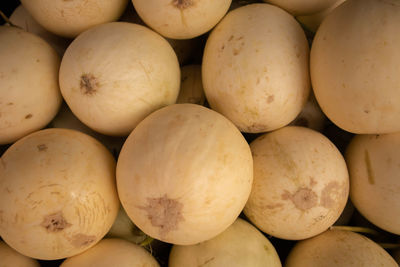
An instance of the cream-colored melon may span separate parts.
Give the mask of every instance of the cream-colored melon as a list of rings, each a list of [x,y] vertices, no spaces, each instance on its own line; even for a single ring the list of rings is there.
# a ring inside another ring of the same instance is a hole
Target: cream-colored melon
[[[124,240],[115,238],[105,238],[93,247],[86,251],[78,255],[66,259],[59,267],[108,267],[112,266],[125,267],[158,267],[160,266],[154,257],[150,253],[140,246]]]
[[[0,163],[0,234],[4,241],[20,253],[33,258],[49,260],[59,259],[72,256],[82,252],[97,243],[109,230],[115,219],[120,205],[115,184],[115,161],[111,154],[103,145],[93,138],[85,134],[73,130],[52,128],[35,132],[17,141],[2,155]]]
[[[157,33],[143,26],[125,22],[111,22],[93,28],[79,35],[68,48],[62,60],[60,70],[60,84],[61,92],[67,104],[80,121],[96,131],[108,135],[127,136],[142,119],[155,110],[164,106],[175,103],[179,92],[180,80],[180,69],[176,54],[167,41]]]
[[[237,267],[281,267],[282,265],[279,257],[274,247],[266,237],[252,225],[243,219],[239,218],[223,232],[212,239],[195,245],[185,246],[174,245],[171,250],[169,257],[169,267],[196,266],[218,267],[222,266]]]
[[[59,88],[58,81],[58,72],[60,64],[60,59],[56,52],[49,44],[39,37],[33,34],[18,28],[9,26],[0,26],[0,144],[4,144],[11,143],[28,134],[44,127],[54,118],[60,106],[62,99]]]
[[[71,38],[75,37],[84,31],[97,25],[118,20],[124,11],[128,3],[128,0],[87,0],[83,1],[65,0],[21,0],[21,3],[37,22],[47,30],[57,35]]]
[[[70,41],[66,39],[49,32],[40,25],[34,19],[25,8],[20,4],[12,13],[9,18],[10,22],[17,26],[18,26],[27,31],[37,35],[42,38],[50,44],[57,52],[61,56],[63,55],[66,49],[70,42]]]
[[[400,235],[400,138],[400,132],[396,133],[377,135],[356,135],[351,141],[346,151],[346,161],[349,169],[350,177],[350,196],[353,203],[357,209],[366,219],[380,228],[395,234]]]
[[[304,127],[288,126],[263,135],[252,141],[250,145],[254,161],[254,180],[252,190],[244,211],[249,220],[265,233],[283,239],[298,240],[312,237],[323,232],[333,225],[343,211],[348,199],[349,189],[349,181],[348,172],[344,158],[331,141],[319,132]]]
[[[397,267],[399,266],[390,255],[379,245],[363,235],[349,231],[335,230],[328,230],[321,234],[312,238],[298,242],[290,252],[285,263],[285,267],[306,267],[315,266],[338,267],[348,266],[349,267],[374,266]]]
[[[289,14],[280,8],[267,4],[251,4],[236,9],[228,13],[214,29],[207,40],[202,63],[202,77],[205,94],[211,108],[227,117],[243,132],[256,133],[270,131],[287,125],[298,115],[305,104],[310,90],[309,65],[309,46],[303,30],[297,21]]]
[[[248,144],[237,128],[227,119],[216,112],[202,106],[193,104],[174,104],[156,111],[144,119],[131,133],[124,144],[117,162],[117,184],[119,196],[124,209],[135,225],[148,235],[165,242],[182,245],[192,245],[212,238],[224,231],[233,223],[241,212],[249,196],[253,177],[253,168],[251,152]]]
[[[333,5],[334,5],[337,0],[264,0],[264,2],[270,3],[280,7],[284,9],[290,13],[295,16],[300,15],[307,15],[317,13],[322,11],[328,8]]]
[[[396,0],[347,0],[332,11],[320,25],[313,41],[310,58],[311,77],[314,93],[321,108],[328,118],[339,127],[346,131],[358,134],[376,134],[396,132],[400,131],[400,107],[399,103],[400,95],[399,84],[400,54],[398,50],[400,43],[400,2]]]
[[[228,10],[232,0],[132,0],[135,9],[143,21],[150,27],[162,35],[169,38],[176,39],[190,39],[201,35],[212,29],[223,17]]]
[[[4,242],[0,240],[0,266],[3,267],[40,267],[40,263],[36,260],[21,254],[10,247]]]

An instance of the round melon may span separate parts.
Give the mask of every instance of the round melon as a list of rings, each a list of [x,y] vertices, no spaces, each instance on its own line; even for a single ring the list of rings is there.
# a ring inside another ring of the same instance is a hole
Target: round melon
[[[244,210],[245,216],[263,232],[278,238],[292,240],[298,240],[312,237],[323,232],[333,225],[340,216],[345,207],[349,192],[349,177],[346,163],[342,155],[330,140],[320,133],[304,127],[288,126],[263,135],[252,141],[250,145],[254,161],[254,180],[251,194]]]
[[[227,117],[243,132],[257,133],[275,130],[289,124],[300,112],[307,100],[310,89],[309,66],[309,47],[305,34],[298,22],[289,14],[280,8],[269,4],[250,4],[236,9],[228,13],[213,30],[207,40],[204,52],[202,66],[202,77],[205,94],[211,108]]]
[[[357,210],[369,221],[380,228],[395,234],[400,235],[400,140],[400,133],[376,135],[356,135],[351,141],[346,150],[346,160],[350,175],[350,196],[353,203]]]
[[[144,26],[125,22],[111,22],[92,28],[78,36],[67,49],[61,63],[59,80],[61,92],[67,104],[80,121],[96,131],[108,135],[127,136],[141,120],[155,110],[167,105],[175,103],[179,93],[180,79],[180,69],[176,54],[168,42],[158,34]]]
[[[399,85],[400,79],[398,72],[400,68],[400,55],[397,50],[400,45],[400,2],[396,0],[379,1],[375,0],[347,0],[332,11],[320,25],[313,40],[310,58],[311,79],[316,98],[322,110],[330,120],[343,130],[357,134],[379,134],[396,132],[400,131],[400,106],[398,102],[400,95]]]
[[[118,20],[124,11],[128,3],[128,0],[87,0],[83,1],[65,0],[21,0],[21,2],[24,7],[32,16],[37,22],[47,30],[57,35],[70,38],[74,38],[75,37],[84,31],[97,25]]]
[[[146,250],[138,245],[121,239],[113,238],[106,238],[102,240],[92,248],[78,255],[66,259],[59,267],[86,267],[90,266],[103,267],[115,266],[122,267],[158,267],[160,266],[154,257]]]
[[[363,235],[349,231],[337,230],[328,230],[318,236],[298,242],[290,252],[285,261],[285,267],[302,267],[319,266],[340,267],[347,266],[351,267],[368,266],[398,267],[398,265],[390,255],[379,245]]]
[[[115,160],[109,151],[100,143],[92,137],[74,130],[52,128],[35,132],[19,140],[9,147],[0,159],[0,234],[5,242],[20,253],[29,257],[46,260],[54,260],[72,256],[82,252],[100,241],[110,228],[115,220],[119,207],[119,202],[115,182]]]
[[[62,100],[58,83],[58,73],[60,65],[60,58],[53,48],[46,42],[38,36],[15,27],[7,26],[0,26],[0,144],[6,144],[11,143],[35,131],[45,127],[56,115]]]
[[[132,0],[135,9],[140,17],[147,25],[167,38],[176,39],[190,39],[201,35],[212,29],[222,18],[228,10],[232,1],[233,0]]]
[[[253,163],[249,145],[236,127],[226,118],[214,111],[196,104],[174,104],[156,111],[144,119],[130,134],[123,146],[117,164],[117,188],[122,205],[134,224],[149,236],[168,243],[183,245],[192,245],[212,238],[224,231],[234,222],[241,212],[249,196],[253,178]]]
[[[219,235],[209,240],[195,245],[187,246],[174,245],[171,250],[169,257],[169,267],[194,266],[199,266],[218,267],[222,266],[239,267],[262,267],[266,266],[273,267],[282,267],[281,262],[277,253],[274,247],[268,239],[256,228],[245,220],[238,218],[232,225]]]

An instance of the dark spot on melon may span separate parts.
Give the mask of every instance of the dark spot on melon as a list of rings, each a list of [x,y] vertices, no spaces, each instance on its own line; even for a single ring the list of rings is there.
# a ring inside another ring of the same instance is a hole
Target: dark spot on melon
[[[79,248],[88,246],[94,242],[96,241],[96,236],[92,235],[88,235],[80,233],[79,234],[75,234],[70,241],[72,245]]]
[[[172,3],[172,5],[182,10],[190,7],[194,5],[194,0],[173,0]]]
[[[33,117],[33,115],[31,114],[27,114],[25,117],[25,119],[29,119]]]
[[[99,87],[99,84],[97,79],[93,74],[87,73],[85,74],[83,74],[80,79],[80,88],[82,93],[86,95],[91,95],[95,94]]]
[[[41,145],[37,145],[38,151],[42,152],[40,151],[46,151],[47,150],[47,146],[44,144],[39,144]]]
[[[140,208],[146,211],[147,217],[152,225],[159,228],[160,235],[164,236],[170,232],[179,228],[179,223],[185,220],[182,213],[183,205],[178,200],[169,198],[166,194],[162,197],[154,198],[147,198],[147,206]]]
[[[71,226],[71,224],[67,222],[63,215],[61,211],[54,213],[45,216],[41,224],[41,226],[45,228],[48,232],[57,232],[61,231],[70,226]]]
[[[283,200],[291,200],[297,209],[304,211],[308,210],[318,205],[318,197],[316,193],[312,190],[308,188],[299,188],[295,193],[291,194],[287,191],[284,192],[281,196]]]

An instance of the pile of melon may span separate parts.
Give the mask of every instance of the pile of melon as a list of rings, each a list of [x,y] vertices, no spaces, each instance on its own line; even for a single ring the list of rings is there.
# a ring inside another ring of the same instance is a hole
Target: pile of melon
[[[400,2],[396,0],[121,0],[20,0],[2,14],[4,21],[0,31],[0,266],[169,266],[173,267],[222,266],[242,267],[359,266],[397,266],[400,262],[400,75]]]

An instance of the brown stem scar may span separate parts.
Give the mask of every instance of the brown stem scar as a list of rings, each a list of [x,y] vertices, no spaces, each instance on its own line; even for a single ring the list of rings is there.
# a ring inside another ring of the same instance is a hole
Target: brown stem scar
[[[84,74],[83,73],[80,79],[80,87],[83,94],[88,95],[93,95],[97,91],[99,86],[97,78],[92,74],[88,73]]]
[[[171,231],[179,229],[179,223],[185,220],[182,214],[183,204],[175,199],[170,199],[166,194],[162,197],[156,198],[148,198],[148,202],[147,206],[141,208],[147,212],[147,217],[150,221],[152,225],[159,228],[160,234],[162,236],[164,236]]]
[[[41,226],[45,228],[48,232],[59,232],[65,229],[66,228],[71,226],[71,224],[67,222],[63,215],[61,211],[58,211],[58,212],[50,214],[44,217],[43,222],[42,220]]]
[[[281,196],[283,200],[291,200],[295,207],[301,210],[305,211],[310,209],[314,207],[318,204],[318,197],[316,193],[312,190],[308,188],[299,188],[295,193],[291,194],[287,191],[286,190],[282,196]]]
[[[172,5],[182,10],[190,7],[194,5],[194,0],[173,0],[172,3]]]

